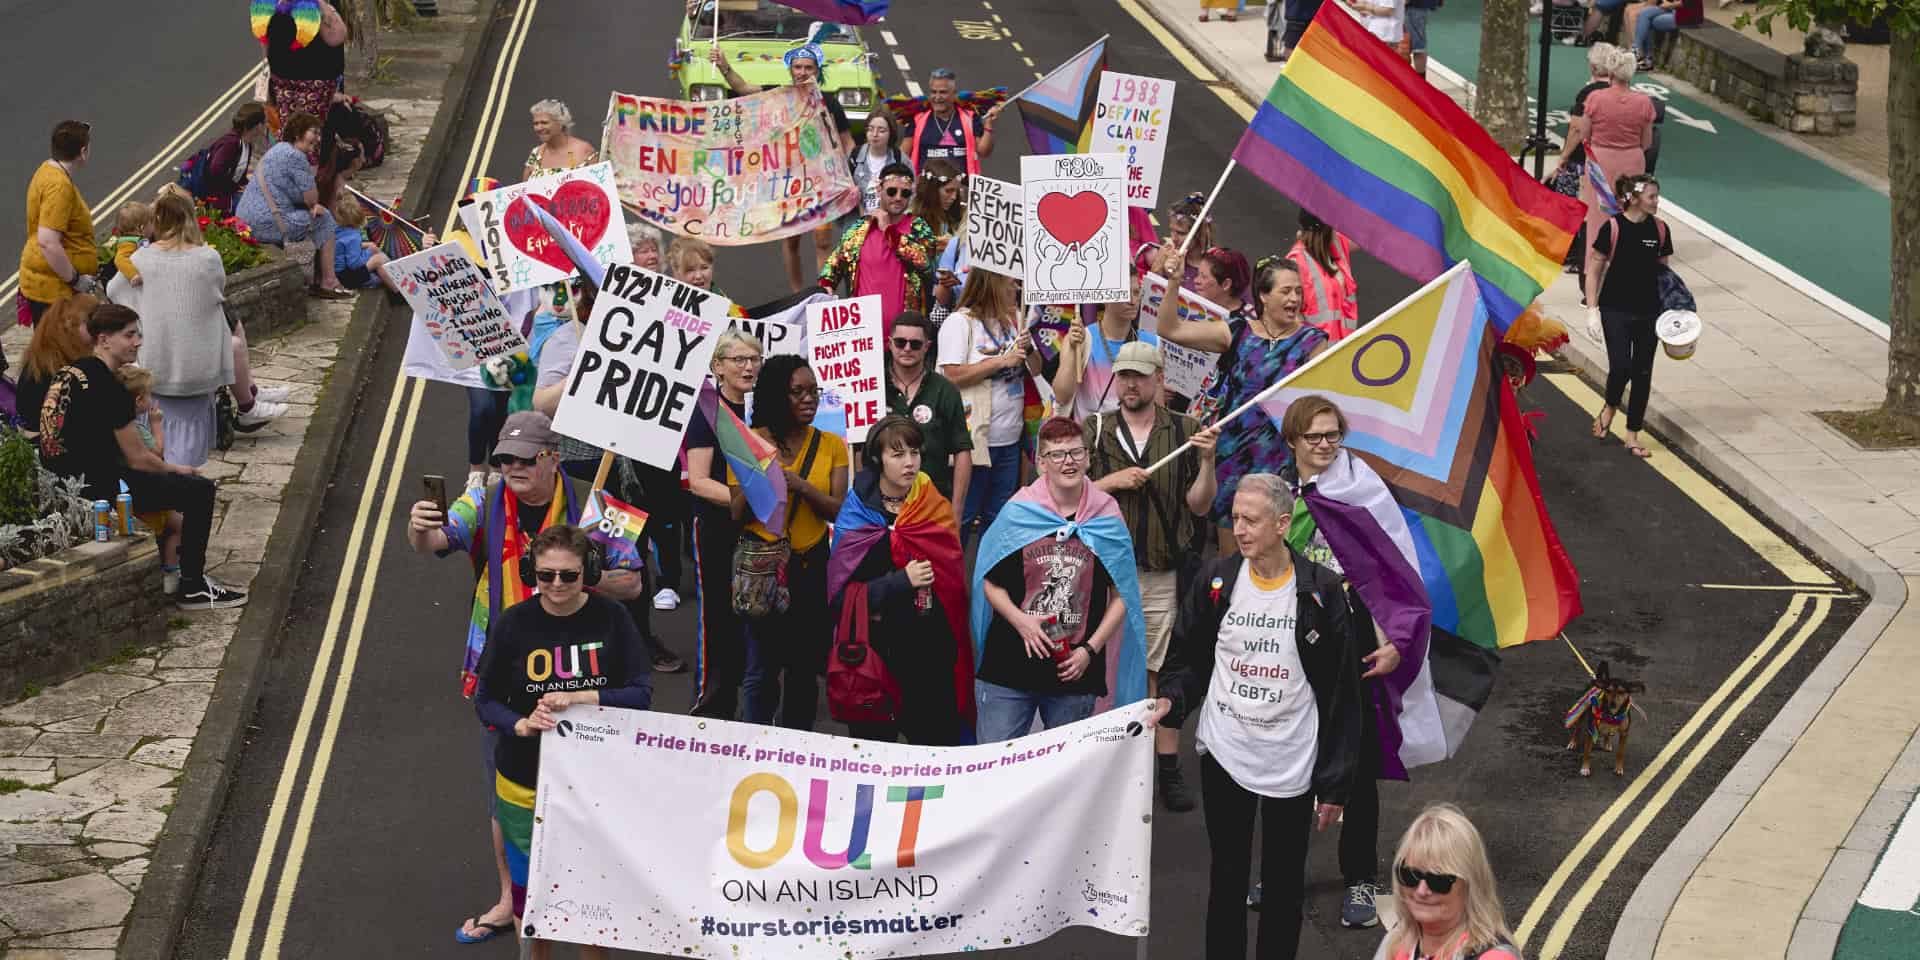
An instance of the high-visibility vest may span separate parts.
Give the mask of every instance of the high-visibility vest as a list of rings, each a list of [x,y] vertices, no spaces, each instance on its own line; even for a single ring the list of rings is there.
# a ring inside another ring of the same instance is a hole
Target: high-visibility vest
[[[965,150],[965,172],[970,176],[980,174],[980,165],[974,131],[974,114],[971,110],[955,105],[956,121],[960,128]],[[915,117],[912,137],[909,146],[908,154],[912,162],[917,165],[920,157],[920,142],[933,111],[929,110],[921,113]]]

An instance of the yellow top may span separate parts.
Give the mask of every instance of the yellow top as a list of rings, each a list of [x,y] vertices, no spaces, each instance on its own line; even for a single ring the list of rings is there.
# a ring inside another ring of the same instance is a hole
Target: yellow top
[[[71,179],[63,169],[51,161],[39,165],[28,186],[26,210],[26,241],[21,258],[19,288],[21,294],[31,300],[49,304],[63,300],[72,294],[72,289],[47,263],[39,248],[38,229],[43,226],[61,231],[66,255],[76,271],[76,276],[94,274],[98,266],[97,250],[94,243],[94,226],[89,209]]]
[[[788,495],[787,535],[794,552],[804,552],[820,542],[826,535],[830,518],[821,518],[807,501],[790,491]],[[843,438],[808,427],[808,432],[820,434],[820,444],[810,470],[803,475],[807,482],[822,491],[831,493],[834,471],[848,469],[850,465],[849,450]],[[751,520],[743,528],[766,540],[778,539],[757,520]],[[806,450],[813,439],[809,436],[799,444],[795,461],[785,465],[797,472]],[[730,486],[739,486],[729,471]]]

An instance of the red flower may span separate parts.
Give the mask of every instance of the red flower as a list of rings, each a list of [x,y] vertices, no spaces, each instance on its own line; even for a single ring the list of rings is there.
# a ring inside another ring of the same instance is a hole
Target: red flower
[[[204,216],[198,217],[198,224],[202,229],[207,227],[212,223],[211,218]]]

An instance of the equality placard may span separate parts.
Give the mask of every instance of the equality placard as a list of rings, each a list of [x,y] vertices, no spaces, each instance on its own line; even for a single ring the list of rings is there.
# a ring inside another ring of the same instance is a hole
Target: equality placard
[[[715,341],[726,326],[731,302],[721,296],[630,264],[609,267],[553,420],[553,429],[583,442],[660,468],[673,468],[702,383],[708,374]]]
[[[807,232],[856,208],[861,198],[836,132],[827,124],[818,91],[781,86],[753,95],[712,102],[688,102],[612,93],[603,130],[602,155],[612,163],[620,198],[631,212],[676,234],[698,237],[718,246],[751,244]]]
[[[474,202],[461,208],[462,223],[479,244],[498,291],[504,293],[561,281],[578,272],[574,262],[530,209],[535,203],[546,210],[602,264],[629,263],[634,259],[615,187],[612,166],[604,162],[474,194]]]
[[[1118,154],[1060,154],[1021,157],[1025,274],[1024,299],[1027,304],[1119,302],[1129,298],[1124,213],[1125,158]]]
[[[458,243],[448,242],[387,263],[382,268],[412,308],[416,327],[431,339],[453,371],[469,369],[492,358],[528,349],[518,326],[477,266]]]
[[[969,194],[966,224],[966,246],[969,268],[976,268],[1024,280],[1026,275],[1024,263],[1024,212],[1021,186],[980,175],[969,176]]]
[[[1218,364],[1219,354],[1193,349],[1170,342],[1162,336],[1163,372],[1168,389],[1182,396],[1193,397],[1199,394],[1203,380]],[[1157,323],[1167,286],[1165,279],[1158,274],[1150,272],[1142,277],[1139,321],[1142,329],[1158,333]],[[1182,288],[1179,292],[1176,315],[1184,322],[1203,320],[1227,321],[1229,313],[1225,308]]]
[[[1091,153],[1119,152],[1127,161],[1126,202],[1129,206],[1151,208],[1156,206],[1170,124],[1175,86],[1173,81],[1104,70],[1101,77],[1089,149]]]
[[[851,299],[809,303],[806,307],[807,346],[810,365],[818,381],[821,407],[841,406],[845,412],[845,439],[851,443],[863,442],[870,427],[885,415],[884,374],[884,352],[882,348],[881,298],[876,294]]]
[[[820,955],[857,960],[994,949],[1036,942],[1076,923],[1135,938],[1149,927],[1151,738],[1145,701],[1016,740],[964,747],[924,747],[653,712],[582,706],[563,710],[559,728],[543,735],[524,923],[529,936],[663,955],[748,960]]]

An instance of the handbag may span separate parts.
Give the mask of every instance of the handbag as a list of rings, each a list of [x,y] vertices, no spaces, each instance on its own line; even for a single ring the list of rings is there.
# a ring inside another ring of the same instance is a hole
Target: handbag
[[[786,612],[790,605],[787,570],[792,553],[790,540],[784,536],[770,542],[743,532],[736,544],[733,556],[732,609],[741,616],[758,619]],[[809,472],[818,452],[821,434],[816,429],[810,439],[797,474],[803,477]]]
[[[890,723],[898,718],[902,695],[899,684],[868,640],[872,621],[869,615],[868,584],[851,580],[844,588],[841,615],[835,632],[832,651],[827,668],[827,693],[830,715],[835,720],[846,723]]]
[[[313,224],[310,223],[306,236],[297,240],[290,237],[288,227],[281,214],[271,186],[266,180],[264,174],[260,183],[261,191],[281,237],[281,246],[289,260],[307,265],[306,272],[309,285],[315,282],[318,248],[313,239]]]

